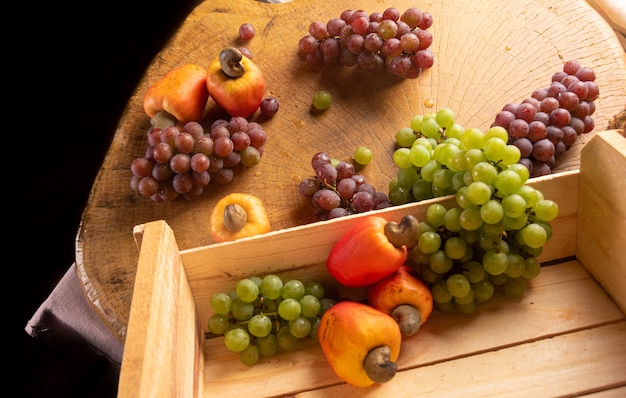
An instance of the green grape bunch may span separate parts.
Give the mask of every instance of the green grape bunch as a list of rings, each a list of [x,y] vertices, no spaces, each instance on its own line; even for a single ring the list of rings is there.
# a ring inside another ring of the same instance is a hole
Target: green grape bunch
[[[271,274],[262,278],[255,276],[239,280],[234,289],[229,292],[218,292],[212,295],[210,305],[214,313],[208,320],[208,331],[216,335],[223,335],[226,348],[232,352],[239,353],[240,361],[247,366],[255,365],[262,356],[269,357],[277,354],[280,350],[289,351],[296,349],[300,340],[306,338],[316,338],[320,319],[326,310],[336,303],[336,300],[326,296],[326,291],[322,284],[315,282],[304,283],[297,279],[291,279],[284,282],[279,276]]]
[[[393,155],[393,162],[398,168],[398,175],[389,184],[389,200],[396,205],[449,195],[455,195],[456,205],[449,208],[440,203],[431,204],[426,211],[426,217],[420,224],[417,244],[412,250],[410,257],[415,268],[423,279],[430,284],[436,307],[445,312],[457,310],[464,313],[472,313],[476,305],[489,301],[498,287],[511,297],[520,297],[525,291],[526,281],[535,278],[541,269],[537,258],[552,235],[550,221],[557,217],[559,209],[557,203],[544,197],[541,191],[526,184],[530,176],[528,168],[520,162],[520,151],[516,146],[508,144],[508,132],[500,126],[493,126],[485,131],[475,128],[465,128],[455,122],[456,116],[450,108],[443,108],[434,113],[414,116],[409,127],[400,129],[396,134],[397,148]]]

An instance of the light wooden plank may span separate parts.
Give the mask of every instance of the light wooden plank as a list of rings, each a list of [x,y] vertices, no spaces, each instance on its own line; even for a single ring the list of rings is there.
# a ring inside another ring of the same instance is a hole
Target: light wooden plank
[[[202,383],[198,382],[204,366],[202,347],[203,334],[199,325],[194,303],[173,233],[167,224],[161,220],[144,225],[138,269],[129,322],[129,330],[125,344],[118,390],[118,397],[143,397],[176,396],[193,397],[202,395]]]
[[[626,319],[624,315],[580,263],[575,260],[560,264],[546,267],[531,284],[521,300],[498,296],[471,315],[434,313],[418,334],[404,342],[398,363],[401,370],[440,362],[563,334],[581,329]],[[281,354],[262,361],[249,368],[239,362],[238,356],[225,349],[222,336],[208,340],[205,349],[205,360],[204,389],[207,396],[227,396],[233,391],[254,395],[260,391],[268,396],[332,385],[341,382],[328,365],[317,343],[309,341],[295,352]]]
[[[623,195],[626,190],[626,139],[614,129],[597,135],[584,148],[581,153],[582,160],[579,191],[579,228],[577,255],[614,298],[624,311],[626,311],[626,256],[624,250],[626,239],[626,200]]]
[[[522,397],[577,396],[583,393],[607,389],[626,384],[626,321],[580,331],[516,346],[400,372],[389,382],[364,389],[344,384],[325,389],[295,394],[299,398],[328,397],[332,396],[351,397],[357,396],[378,397],[460,397],[464,398],[492,396],[505,397]],[[500,330],[492,330],[495,335]]]

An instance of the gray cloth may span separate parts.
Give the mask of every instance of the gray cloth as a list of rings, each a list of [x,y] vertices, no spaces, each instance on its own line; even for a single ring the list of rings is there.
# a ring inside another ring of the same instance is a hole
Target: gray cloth
[[[31,336],[44,341],[85,345],[104,355],[117,364],[121,364],[123,352],[123,343],[116,338],[94,311],[87,299],[79,281],[75,264],[72,265],[56,286],[53,291],[40,306],[26,325],[25,330]]]

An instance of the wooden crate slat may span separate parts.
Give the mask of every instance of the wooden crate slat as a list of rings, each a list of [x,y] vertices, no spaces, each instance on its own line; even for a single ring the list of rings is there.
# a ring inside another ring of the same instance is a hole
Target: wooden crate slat
[[[614,129],[598,135],[591,139],[581,152],[581,170],[579,190],[579,214],[578,247],[577,255],[603,286],[607,289],[624,311],[626,310],[626,257],[623,252],[626,241],[626,184],[626,139]]]
[[[144,224],[141,236],[135,236],[141,247],[127,339],[125,344],[117,397],[160,396],[178,396],[193,397],[202,395],[202,385],[200,378],[204,364],[203,354],[201,344],[203,337],[191,292],[173,232],[163,220]]]
[[[483,397],[487,396],[510,397],[557,396],[577,396],[582,393],[596,391],[626,384],[626,321],[616,323],[512,347],[400,372],[390,382],[365,389],[356,388],[344,384],[325,389],[297,394],[297,398],[340,396],[397,397]],[[503,332],[497,328],[492,334]]]
[[[624,315],[580,263],[575,260],[561,264],[545,267],[539,276],[534,280],[521,300],[499,296],[471,315],[433,313],[423,330],[403,344],[398,366],[402,369],[439,362],[549,337],[624,319]],[[208,340],[205,350],[206,357],[204,388],[207,396],[227,396],[234,390],[254,394],[258,390],[269,396],[326,386],[341,382],[328,365],[316,342],[310,342],[291,354],[278,355],[249,368],[239,363],[238,356],[225,349],[222,337]],[[284,377],[287,371],[290,377]]]

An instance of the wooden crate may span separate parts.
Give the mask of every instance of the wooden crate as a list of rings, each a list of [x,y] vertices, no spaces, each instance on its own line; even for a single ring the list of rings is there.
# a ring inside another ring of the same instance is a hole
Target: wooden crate
[[[213,292],[230,290],[241,277],[274,273],[285,277],[332,282],[325,269],[325,259],[335,241],[365,214],[281,230],[238,241],[179,251],[171,228],[163,221],[150,222],[135,228],[140,254],[119,385],[119,397],[145,397],[168,396],[184,397],[283,396],[310,397],[348,396],[393,397],[571,396],[590,395],[595,397],[626,396],[626,254],[626,200],[622,199],[626,186],[626,140],[618,131],[610,130],[598,134],[581,149],[581,169],[532,179],[530,183],[560,205],[559,217],[551,223],[555,231],[540,257],[543,267],[520,300],[498,296],[469,315],[434,313],[418,334],[404,341],[398,363],[399,371],[391,382],[360,389],[343,383],[333,372],[315,341],[311,339],[294,352],[280,354],[248,367],[240,363],[238,356],[225,349],[222,337],[205,339],[206,322],[211,313],[209,301]],[[410,212],[421,219],[431,202],[453,203],[452,196],[382,210],[377,213],[393,221]],[[342,292],[351,297],[362,298],[365,291],[357,289]]]

